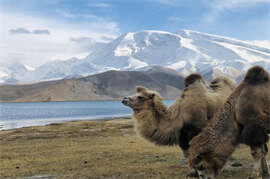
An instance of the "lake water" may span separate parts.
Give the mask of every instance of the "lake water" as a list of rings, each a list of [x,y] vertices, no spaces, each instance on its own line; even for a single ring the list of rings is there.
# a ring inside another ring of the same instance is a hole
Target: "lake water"
[[[30,103],[0,103],[0,130],[24,127],[31,126],[44,125],[52,123],[56,123],[68,121],[79,120],[100,120],[113,118],[124,117],[130,117],[133,111],[128,107],[124,106],[120,101],[88,101],[86,102],[52,102]],[[165,100],[164,103],[169,106],[174,100]]]

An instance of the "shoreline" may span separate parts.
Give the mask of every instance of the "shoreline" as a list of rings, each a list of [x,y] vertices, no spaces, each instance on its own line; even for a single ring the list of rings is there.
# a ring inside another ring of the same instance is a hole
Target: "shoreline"
[[[84,101],[82,100],[66,101],[0,101],[0,103],[43,103],[58,102],[87,102],[102,101],[120,101],[123,99],[117,98],[115,99],[101,99],[85,100]]]
[[[17,129],[28,127],[44,126],[48,125],[55,124],[70,122],[90,121],[94,121],[101,122],[110,120],[125,119],[130,119],[131,117],[131,115],[124,115],[122,116],[111,116],[113,117],[106,116],[100,117],[96,117],[90,118],[92,117],[73,119],[75,118],[65,119],[60,119],[62,118],[56,119],[40,119],[34,120],[36,119],[26,120],[7,121],[0,121],[0,132],[3,131],[5,131]]]
[[[0,103],[44,103],[59,102],[88,102],[103,101],[122,101],[122,98],[116,98],[112,99],[98,99],[86,100],[82,100],[66,101],[62,100],[64,101],[0,101]],[[164,100],[175,100],[175,98],[169,99],[171,98],[164,98]]]

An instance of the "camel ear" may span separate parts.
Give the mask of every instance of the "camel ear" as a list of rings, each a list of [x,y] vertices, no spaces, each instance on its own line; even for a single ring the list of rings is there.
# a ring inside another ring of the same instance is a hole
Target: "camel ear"
[[[141,86],[137,86],[136,89],[136,90],[138,93],[145,92],[148,90],[146,88]]]

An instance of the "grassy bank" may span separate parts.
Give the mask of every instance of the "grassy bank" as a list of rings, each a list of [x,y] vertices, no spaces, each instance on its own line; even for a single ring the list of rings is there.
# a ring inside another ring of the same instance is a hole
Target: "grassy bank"
[[[86,121],[72,122],[35,127],[31,127],[5,131],[0,131],[0,178],[14,178],[21,177],[42,176],[49,178],[133,178],[184,178],[186,174],[190,171],[186,164],[179,162],[182,158],[182,153],[178,147],[158,147],[138,138],[134,132],[133,125],[133,121],[129,119],[119,119],[102,122]],[[236,151],[227,166],[221,174],[220,178],[245,178],[250,175],[252,160],[248,148],[244,146],[240,146]],[[236,164],[241,162],[242,166],[231,167]]]

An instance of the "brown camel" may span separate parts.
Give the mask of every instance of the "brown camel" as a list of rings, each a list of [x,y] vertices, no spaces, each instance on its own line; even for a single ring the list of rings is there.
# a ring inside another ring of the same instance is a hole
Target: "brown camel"
[[[198,135],[191,140],[190,143],[188,163],[191,168],[198,170],[200,178],[211,178],[217,175],[221,170],[239,143],[244,143],[251,147],[251,154],[254,160],[254,167],[252,177],[258,177],[260,174],[259,168],[261,164],[262,177],[269,177],[267,164],[265,156],[266,156],[268,150],[266,144],[268,140],[268,134],[270,131],[270,87],[269,74],[261,67],[255,66],[249,69],[243,81],[234,91],[227,100],[221,107],[215,115],[211,123]]]
[[[234,89],[235,85],[234,81],[232,79],[225,77],[220,77],[213,80],[210,85],[210,89],[208,89],[200,74],[192,74],[185,78],[185,88],[181,96],[178,97],[170,107],[168,107],[163,103],[163,99],[157,92],[149,90],[143,87],[137,87],[137,94],[123,99],[123,104],[133,109],[133,119],[135,119],[135,128],[138,135],[151,142],[158,145],[171,145],[178,144],[182,150],[185,157],[188,157],[188,151],[189,146],[188,142],[202,130],[207,124],[214,114]]]

